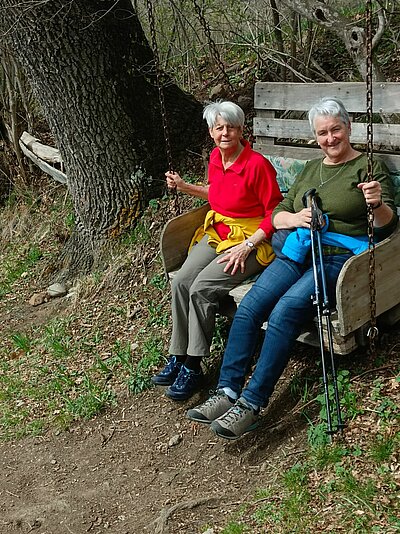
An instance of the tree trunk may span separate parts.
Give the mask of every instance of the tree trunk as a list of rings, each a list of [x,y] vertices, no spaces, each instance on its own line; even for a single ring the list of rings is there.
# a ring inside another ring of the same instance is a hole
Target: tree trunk
[[[66,3],[61,0],[15,4],[14,0],[4,0],[0,15],[0,30],[9,42],[13,53],[24,68],[55,136],[64,162],[75,213],[76,226],[63,254],[63,278],[75,277],[78,272],[89,270],[102,244],[132,227],[140,214],[144,203],[149,197],[159,195],[164,186],[163,172],[167,168],[163,127],[160,115],[152,52],[129,0],[72,0]],[[166,108],[169,118],[173,158],[178,159],[189,145],[194,150],[204,139],[205,128],[201,116],[201,105],[171,83],[165,91]]]
[[[282,34],[282,30],[280,18],[280,14],[276,4],[276,0],[270,0],[270,4],[272,13],[273,25],[273,29],[276,42],[277,51],[278,51],[281,59],[283,59],[285,50],[284,49],[284,43]],[[287,69],[285,65],[279,65],[279,71],[282,81],[286,81],[287,77]]]

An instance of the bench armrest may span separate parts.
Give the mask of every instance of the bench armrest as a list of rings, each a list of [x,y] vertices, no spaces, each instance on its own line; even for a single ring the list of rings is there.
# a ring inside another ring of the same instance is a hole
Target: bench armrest
[[[349,258],[342,268],[337,282],[336,291],[338,317],[341,327],[340,333],[344,336],[369,322],[370,318],[369,273],[369,250]],[[376,305],[376,312],[377,316],[397,305],[400,299],[400,265],[398,261],[400,254],[400,226],[390,236],[375,246]]]

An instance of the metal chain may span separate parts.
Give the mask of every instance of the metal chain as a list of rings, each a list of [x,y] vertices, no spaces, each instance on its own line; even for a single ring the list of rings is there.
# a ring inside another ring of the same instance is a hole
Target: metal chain
[[[169,131],[165,101],[163,86],[163,81],[161,76],[161,72],[158,48],[156,34],[155,23],[155,19],[152,0],[147,0],[147,4],[150,32],[151,36],[154,61],[156,77],[156,81],[158,89],[160,108],[162,120],[165,144],[168,166],[170,172],[173,172],[172,153],[171,148]],[[180,215],[180,209],[178,196],[176,190],[172,190],[171,193],[174,199],[174,208],[176,215]]]
[[[225,67],[223,63],[215,42],[212,37],[211,33],[210,28],[204,16],[203,10],[198,3],[197,0],[193,0],[193,4],[198,17],[208,41],[211,51],[212,55],[218,66],[227,84],[233,92],[234,88],[230,81],[228,76],[225,70]]]
[[[372,41],[372,0],[366,0],[366,37],[367,55],[366,62],[367,108],[367,157],[368,161],[367,170],[367,182],[373,181],[373,128],[372,124],[373,120],[372,116],[373,112],[373,94],[372,90],[373,82]],[[368,207],[368,229],[369,251],[369,284],[370,306],[370,325],[367,335],[369,340],[370,352],[373,357],[376,353],[375,341],[378,331],[376,324],[376,297],[375,262],[374,225],[374,212],[370,204]]]

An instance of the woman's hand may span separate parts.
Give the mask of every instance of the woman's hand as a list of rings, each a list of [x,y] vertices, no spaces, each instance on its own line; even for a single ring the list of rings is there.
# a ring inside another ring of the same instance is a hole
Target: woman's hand
[[[167,171],[165,174],[166,177],[167,187],[172,190],[182,191],[186,182],[181,178],[179,174],[172,171]]]
[[[303,208],[300,212],[292,213],[286,211],[282,211],[275,215],[273,220],[273,224],[276,229],[292,229],[300,227],[306,228],[310,228],[311,222],[311,207]]]
[[[381,184],[377,181],[373,181],[369,182],[359,183],[357,186],[362,192],[364,196],[366,203],[374,207],[378,207],[382,202],[382,191]]]
[[[192,196],[206,200],[208,200],[208,193],[209,187],[208,185],[204,186],[200,185],[192,184],[182,179],[178,173],[171,171],[167,171],[165,174],[168,189],[177,191],[185,193]]]
[[[245,269],[245,262],[251,251],[251,247],[247,246],[245,240],[244,242],[231,248],[222,256],[217,261],[217,263],[226,263],[224,270],[224,272],[228,272],[231,270],[231,275],[233,275],[240,269],[241,273],[244,273]]]

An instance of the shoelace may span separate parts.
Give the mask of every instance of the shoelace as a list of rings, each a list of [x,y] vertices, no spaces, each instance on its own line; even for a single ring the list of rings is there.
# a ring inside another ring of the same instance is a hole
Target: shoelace
[[[180,371],[176,380],[176,386],[182,386],[189,379],[196,374],[193,371],[182,366],[181,370]]]
[[[206,400],[202,406],[205,408],[212,407],[219,402],[220,398],[226,396],[224,392],[222,391],[217,390],[215,391],[210,391],[210,397],[207,401]]]
[[[232,421],[236,421],[242,416],[244,412],[248,412],[251,408],[244,405],[244,404],[238,402],[224,414],[221,419],[228,422]]]
[[[165,372],[169,372],[173,371],[173,370],[177,365],[178,367],[179,362],[177,361],[175,357],[174,357],[170,359],[166,367],[165,368]]]

